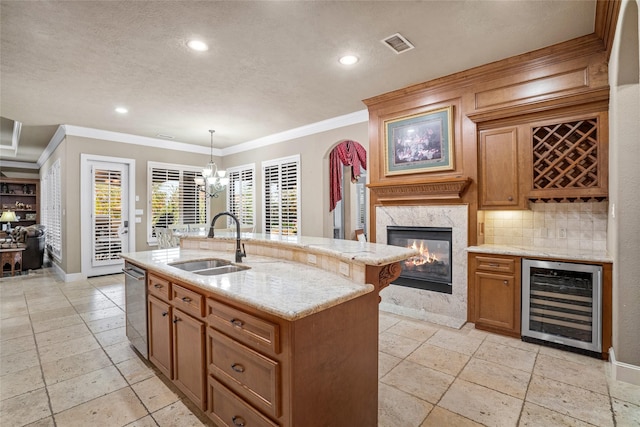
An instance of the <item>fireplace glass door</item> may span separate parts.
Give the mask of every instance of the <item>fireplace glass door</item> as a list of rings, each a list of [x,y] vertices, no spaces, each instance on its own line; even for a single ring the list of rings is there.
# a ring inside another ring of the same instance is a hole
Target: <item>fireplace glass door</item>
[[[451,294],[452,272],[451,260],[452,256],[451,228],[387,226],[387,243],[391,245],[417,249],[419,254],[402,262],[402,271],[400,277],[393,282],[393,284],[440,292]]]

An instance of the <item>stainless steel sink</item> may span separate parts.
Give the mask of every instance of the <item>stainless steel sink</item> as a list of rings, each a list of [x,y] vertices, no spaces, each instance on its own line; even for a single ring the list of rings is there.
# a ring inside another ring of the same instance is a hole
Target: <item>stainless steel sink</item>
[[[171,266],[185,271],[194,272],[194,271],[207,269],[230,265],[232,263],[226,260],[220,259],[205,259],[207,260],[202,260],[181,262],[170,264]]]
[[[218,275],[236,272],[246,270],[251,267],[241,266],[233,264],[229,261],[221,259],[208,259],[206,260],[190,261],[174,263],[175,264],[168,264],[173,267],[199,275]]]
[[[228,265],[207,269],[195,271],[192,271],[192,273],[202,275],[217,275],[230,273],[247,270],[251,267],[249,267],[234,265]]]

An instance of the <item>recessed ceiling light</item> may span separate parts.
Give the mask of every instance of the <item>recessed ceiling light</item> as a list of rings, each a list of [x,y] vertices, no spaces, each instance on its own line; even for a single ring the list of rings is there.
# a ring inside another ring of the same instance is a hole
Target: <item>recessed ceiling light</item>
[[[173,140],[175,137],[170,135],[164,134],[157,134],[156,136],[160,138]]]
[[[128,109],[124,107],[119,107],[115,108],[115,111],[120,114],[124,114],[128,113]]]
[[[191,40],[187,42],[187,46],[191,49],[197,51],[207,51],[209,46],[205,43],[199,40]]]
[[[359,58],[353,55],[345,55],[339,59],[339,62],[344,65],[352,65],[358,62]]]

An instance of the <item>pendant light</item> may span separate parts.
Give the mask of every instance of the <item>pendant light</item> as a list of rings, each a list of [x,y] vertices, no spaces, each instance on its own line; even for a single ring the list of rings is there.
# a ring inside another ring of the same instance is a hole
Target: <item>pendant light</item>
[[[209,163],[204,167],[201,173],[201,176],[194,178],[194,181],[197,186],[198,190],[204,193],[206,197],[218,197],[218,193],[224,190],[228,184],[229,180],[226,176],[226,170],[219,170],[213,159],[213,135],[216,130],[209,130],[211,137],[211,155]]]

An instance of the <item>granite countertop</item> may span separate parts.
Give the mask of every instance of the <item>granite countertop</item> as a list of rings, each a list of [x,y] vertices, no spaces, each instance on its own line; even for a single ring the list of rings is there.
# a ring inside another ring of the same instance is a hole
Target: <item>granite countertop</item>
[[[496,244],[485,244],[477,246],[471,246],[466,249],[469,252],[496,254],[510,255],[528,257],[536,257],[555,258],[569,260],[595,262],[613,262],[613,258],[605,251],[599,250],[571,249],[567,248],[546,248],[523,246],[495,245]]]
[[[305,250],[310,253],[328,255],[351,262],[359,264],[380,266],[403,260],[418,254],[417,250],[403,247],[350,240],[334,239],[319,237],[297,236],[278,236],[256,233],[241,233],[241,239],[243,243],[256,242],[262,244],[273,244],[279,246]],[[215,239],[236,241],[236,234],[232,232],[215,232]],[[199,238],[206,239],[206,234],[202,232],[178,233],[181,238]]]
[[[149,270],[153,270],[167,277],[182,281],[269,313],[290,321],[299,319],[373,291],[374,285],[355,283],[341,275],[325,271],[318,268],[290,261],[255,255],[251,255],[243,259],[242,265],[251,268],[247,270],[214,276],[197,275],[168,265],[176,262],[214,258],[224,259],[233,262],[235,253],[206,250],[172,248],[142,252],[120,254],[121,257]]]

